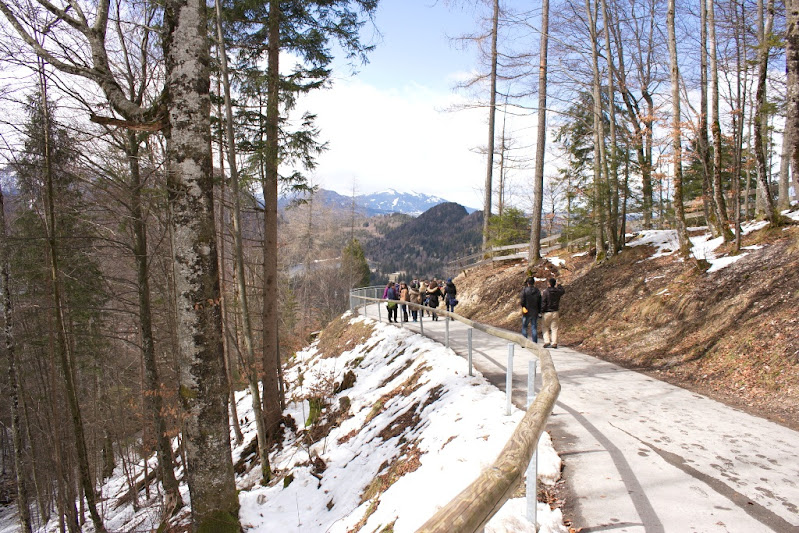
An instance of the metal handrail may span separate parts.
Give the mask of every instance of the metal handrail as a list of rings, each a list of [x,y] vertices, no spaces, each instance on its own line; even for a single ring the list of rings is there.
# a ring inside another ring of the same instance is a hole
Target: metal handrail
[[[491,518],[513,494],[523,478],[549,416],[553,409],[561,388],[555,367],[549,351],[517,333],[476,322],[451,312],[435,309],[435,313],[451,318],[477,330],[514,343],[533,352],[539,359],[542,371],[542,387],[503,449],[494,463],[483,470],[478,478],[422,525],[418,532],[480,532]],[[383,303],[393,301],[422,310],[430,310],[430,307],[406,301],[388,300],[378,297],[384,286],[353,289],[350,293],[350,307],[353,312],[371,302]],[[366,296],[367,292],[376,296]]]

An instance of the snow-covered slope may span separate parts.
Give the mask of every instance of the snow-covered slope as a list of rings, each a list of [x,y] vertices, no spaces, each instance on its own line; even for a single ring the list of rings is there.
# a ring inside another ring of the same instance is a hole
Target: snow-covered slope
[[[389,525],[394,533],[414,531],[468,484],[487,465],[493,462],[524,413],[518,410],[505,417],[505,396],[480,375],[468,376],[466,362],[450,350],[416,333],[360,317],[345,315],[331,326],[335,329],[313,345],[298,353],[285,372],[288,401],[286,415],[297,427],[287,427],[283,443],[269,455],[275,479],[268,487],[259,485],[259,466],[251,445],[257,437],[248,393],[236,394],[245,439],[233,451],[241,504],[240,518],[245,531],[318,532],[378,531]],[[102,490],[106,526],[112,531],[151,531],[158,527],[163,512],[155,489],[149,502],[141,492],[137,511],[130,504],[115,506],[129,486],[120,466]],[[489,532],[535,532],[535,528],[524,518],[524,500],[510,500],[485,530]],[[560,462],[546,433],[539,444],[539,481],[552,484],[560,477]],[[541,532],[565,532],[560,511],[539,502],[537,512]],[[309,424],[311,404],[320,398],[324,405],[318,418]],[[17,530],[12,517],[0,517],[0,533]],[[130,465],[134,478],[141,479],[144,464]],[[46,531],[56,531],[58,526],[51,522]],[[183,484],[183,498],[188,501],[188,491]],[[149,468],[155,467],[155,458],[150,459]]]

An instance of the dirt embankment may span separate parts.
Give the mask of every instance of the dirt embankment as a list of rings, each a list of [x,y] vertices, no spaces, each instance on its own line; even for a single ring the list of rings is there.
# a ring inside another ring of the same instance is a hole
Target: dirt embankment
[[[567,287],[561,305],[561,343],[630,368],[649,371],[652,375],[799,430],[799,226],[757,231],[745,237],[742,245],[763,247],[745,250],[746,257],[716,272],[704,272],[672,255],[652,259],[653,248],[642,246],[625,249],[622,253],[597,266],[591,257],[560,253],[566,264],[559,267],[544,261],[534,269],[538,287],[544,288],[543,278],[553,275]],[[526,276],[526,263],[517,262],[472,270],[455,278],[460,298],[459,314],[513,331],[520,328],[519,294]]]

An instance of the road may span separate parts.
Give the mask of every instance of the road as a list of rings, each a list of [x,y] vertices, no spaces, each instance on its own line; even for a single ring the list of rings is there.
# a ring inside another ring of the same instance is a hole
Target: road
[[[604,531],[645,533],[674,532],[799,532],[799,432],[748,414],[692,392],[561,346],[551,351],[562,389],[546,429],[564,463],[564,477],[571,499],[566,505],[567,516],[581,533]],[[497,387],[505,391],[508,342],[473,329],[473,364]],[[528,350],[515,347],[513,403],[522,408],[526,398],[527,362],[534,357]],[[456,353],[467,356],[467,325],[450,320],[450,346]],[[424,320],[424,334],[444,344],[446,322]],[[368,307],[368,315],[377,319],[376,305]],[[419,324],[411,322],[406,327],[419,333]]]

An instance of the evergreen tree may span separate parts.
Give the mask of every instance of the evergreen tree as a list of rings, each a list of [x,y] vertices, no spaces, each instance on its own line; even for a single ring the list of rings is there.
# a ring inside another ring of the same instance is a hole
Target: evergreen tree
[[[341,269],[348,283],[350,289],[357,287],[364,287],[369,285],[371,273],[362,248],[360,243],[357,238],[353,238],[344,248],[341,255]]]

